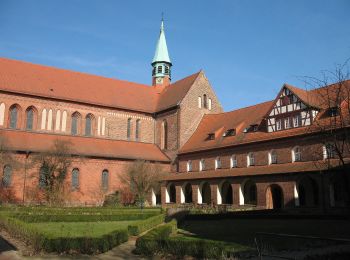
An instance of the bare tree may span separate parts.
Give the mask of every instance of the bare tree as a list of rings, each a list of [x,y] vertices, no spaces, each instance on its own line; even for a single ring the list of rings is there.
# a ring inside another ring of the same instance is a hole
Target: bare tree
[[[69,169],[72,163],[72,152],[71,143],[69,142],[59,140],[55,140],[52,146],[47,151],[34,155],[33,158],[34,164],[38,166],[39,170],[39,187],[43,190],[45,197],[46,201],[51,205],[56,204],[60,204],[64,203],[65,197],[64,198],[65,188],[64,181],[65,181],[68,169]]]
[[[140,203],[140,207],[143,208],[147,197],[151,194],[152,189],[156,190],[160,188],[160,183],[164,174],[162,167],[158,164],[151,163],[147,161],[141,160],[137,160],[127,167],[125,175],[121,175],[120,177],[130,190],[134,196],[137,202]]]
[[[306,84],[310,89],[308,98],[311,103],[316,101],[321,109],[318,115],[318,119],[309,127],[309,131],[318,134],[323,145],[322,157],[324,157],[324,164],[328,170],[335,167],[338,168],[344,182],[343,185],[347,195],[347,201],[350,202],[350,192],[348,170],[350,167],[350,161],[348,160],[350,153],[350,86],[349,59],[344,64],[336,65],[333,70],[322,71],[322,78],[310,77],[303,77]],[[315,156],[319,157],[319,153]]]

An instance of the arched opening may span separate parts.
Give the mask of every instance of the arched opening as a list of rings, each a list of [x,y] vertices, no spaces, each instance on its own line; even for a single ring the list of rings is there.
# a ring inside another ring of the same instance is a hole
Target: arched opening
[[[188,183],[183,187],[184,193],[184,202],[186,203],[190,203],[194,202],[192,200],[192,187],[190,183]]]
[[[243,204],[254,205],[258,204],[257,203],[257,188],[255,183],[251,180],[247,180],[246,182],[242,184],[243,188],[242,189],[243,200]]]
[[[221,196],[222,204],[233,204],[233,194],[232,185],[227,181],[226,181],[222,183],[221,188],[221,193],[220,191]]]
[[[19,105],[15,104],[9,108],[9,128],[13,129],[17,129],[20,128],[20,118],[21,120],[20,114],[21,116],[20,112],[21,110]]]
[[[346,181],[345,183],[344,179],[340,177],[342,176],[337,175],[339,176],[334,176],[330,181],[330,206],[333,207],[343,207],[347,205],[346,198],[348,197],[345,185]]]
[[[207,96],[205,93],[203,96],[203,108],[207,108]]]
[[[132,119],[130,118],[128,118],[127,123],[127,140],[130,140],[131,138],[131,131]]]
[[[26,130],[35,130],[35,126],[37,122],[37,113],[36,109],[32,106],[31,106],[26,109],[26,118],[25,120]]]
[[[79,188],[79,169],[75,168],[72,171],[72,189],[75,190]]]
[[[168,137],[168,125],[166,120],[163,120],[161,128],[161,149],[167,149]]]
[[[156,186],[151,189],[151,205],[153,206],[160,205],[161,203],[161,195],[160,186]]]
[[[108,169],[107,171],[106,169],[102,171],[102,176],[101,174],[102,181],[101,179],[102,184],[102,188],[104,191],[108,190],[109,184],[109,174]]]
[[[92,136],[93,134],[93,126],[94,116],[92,114],[88,114],[85,119],[85,135],[88,136]]]
[[[283,207],[284,205],[283,193],[282,189],[279,185],[275,184],[273,184],[269,186],[266,191],[266,208],[269,209],[279,209]]]
[[[319,191],[317,183],[315,180],[308,176],[301,179],[298,184],[298,189],[299,205],[303,207],[313,207],[318,205],[319,201]]]
[[[135,136],[135,140],[138,141],[140,140],[140,119],[137,119],[136,122]]]
[[[80,113],[76,112],[74,113],[73,113],[71,118],[72,122],[71,123],[71,134],[73,135],[77,135],[81,132],[79,131],[80,129],[80,125],[81,117]]]
[[[203,183],[201,188],[202,202],[204,204],[211,204],[211,191],[210,186],[208,182],[204,182],[206,183]]]
[[[176,203],[176,189],[174,184],[169,184],[167,190],[167,196],[166,203]]]
[[[2,182],[3,187],[7,187],[11,186],[12,174],[12,167],[9,165],[5,165],[3,169],[3,173]]]

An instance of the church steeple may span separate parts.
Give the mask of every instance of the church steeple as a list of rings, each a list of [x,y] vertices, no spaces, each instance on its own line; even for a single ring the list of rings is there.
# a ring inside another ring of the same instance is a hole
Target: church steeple
[[[154,57],[152,61],[152,68],[153,66],[152,75],[152,85],[155,86],[165,86],[170,84],[171,76],[171,68],[172,64],[170,60],[167,46],[166,41],[164,29],[164,22],[163,18],[162,18],[159,38],[156,47],[156,49]]]

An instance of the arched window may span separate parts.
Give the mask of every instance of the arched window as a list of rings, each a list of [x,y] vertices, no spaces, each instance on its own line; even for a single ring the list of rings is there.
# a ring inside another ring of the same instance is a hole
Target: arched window
[[[301,161],[301,150],[299,146],[297,146],[293,148],[292,151],[292,162],[297,162]]]
[[[11,129],[17,129],[18,127],[18,115],[19,111],[17,110],[19,110],[17,106],[15,105],[14,105],[10,107],[9,112],[9,117],[10,115],[9,122],[10,124],[9,125]]]
[[[212,108],[212,100],[210,97],[208,100],[208,109],[211,110]]]
[[[78,135],[79,133],[80,121],[81,117],[79,113],[77,112],[76,112],[72,114],[71,132],[72,135]]]
[[[74,170],[73,168],[72,175],[72,188],[74,189],[78,189],[79,187],[79,169],[75,168]]]
[[[187,172],[193,171],[192,170],[192,162],[190,159],[187,163]]]
[[[207,108],[207,96],[205,93],[203,96],[203,108]]]
[[[247,164],[248,168],[250,166],[254,166],[255,164],[255,159],[254,152],[253,154],[252,152],[248,154],[247,157]]]
[[[271,150],[269,153],[269,159],[268,157],[269,163],[270,164],[277,164],[277,154],[275,150]]]
[[[91,136],[92,134],[92,128],[93,116],[90,114],[89,113],[86,117],[85,124],[85,135],[87,136]]]
[[[46,168],[43,166],[42,166],[39,171],[39,188],[45,188],[47,183],[47,168]]]
[[[230,164],[231,168],[236,168],[237,166],[237,160],[236,155],[232,155],[230,159]]]
[[[132,119],[130,118],[128,118],[127,123],[127,140],[130,140],[131,136],[131,127]]]
[[[205,160],[203,159],[201,159],[199,163],[199,169],[200,171],[204,171],[205,169]]]
[[[11,185],[12,173],[12,167],[8,165],[5,165],[3,170],[3,174],[2,183],[4,187],[9,187]]]
[[[215,160],[215,169],[220,169],[221,167],[221,161],[220,157],[217,157]]]
[[[168,127],[166,119],[165,121],[164,119],[162,123],[161,136],[161,149],[167,149],[168,135]]]
[[[136,122],[135,137],[136,141],[139,141],[140,137],[140,119],[137,119]]]
[[[102,188],[105,190],[107,190],[109,185],[109,174],[108,170],[103,170],[102,175]]]
[[[26,130],[33,130],[34,120],[34,111],[33,107],[29,107],[26,111]]]

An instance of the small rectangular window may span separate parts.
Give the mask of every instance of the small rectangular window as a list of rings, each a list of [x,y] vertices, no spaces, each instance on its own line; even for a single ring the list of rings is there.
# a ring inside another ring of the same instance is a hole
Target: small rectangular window
[[[293,127],[299,127],[301,124],[301,115],[300,114],[293,117]]]
[[[235,135],[235,129],[227,129],[229,130],[225,131],[223,135],[224,137],[233,136]]]
[[[198,108],[201,108],[202,106],[202,98],[200,97],[198,97]]]
[[[285,125],[285,129],[291,128],[290,127],[290,119],[289,118],[285,118],[284,121]]]

